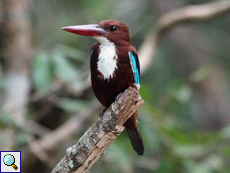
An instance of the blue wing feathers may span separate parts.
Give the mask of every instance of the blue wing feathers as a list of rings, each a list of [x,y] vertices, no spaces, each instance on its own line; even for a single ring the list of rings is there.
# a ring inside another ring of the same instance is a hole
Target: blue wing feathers
[[[135,82],[137,84],[139,84],[140,68],[140,66],[137,54],[135,52],[131,51],[129,53],[131,65],[133,70]]]
[[[90,52],[90,59],[91,59],[93,52],[93,47]]]
[[[91,48],[90,55],[90,63],[91,65],[91,60],[93,52],[93,48]]]

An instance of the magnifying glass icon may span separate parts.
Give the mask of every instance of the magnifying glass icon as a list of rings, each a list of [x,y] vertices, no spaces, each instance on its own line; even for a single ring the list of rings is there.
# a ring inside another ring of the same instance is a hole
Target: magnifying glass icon
[[[13,155],[9,154],[8,154],[4,156],[3,160],[4,164],[8,166],[12,166],[16,171],[18,168],[15,164],[15,159]]]

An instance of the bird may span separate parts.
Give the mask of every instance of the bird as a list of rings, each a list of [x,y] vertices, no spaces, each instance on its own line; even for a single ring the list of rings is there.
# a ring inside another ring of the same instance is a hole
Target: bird
[[[91,36],[99,42],[94,43],[91,49],[90,54],[90,61],[91,81],[92,87],[94,94],[98,100],[105,108],[100,114],[101,117],[103,114],[116,99],[129,87],[135,87],[138,91],[140,87],[139,77],[140,79],[140,65],[138,57],[137,52],[134,46],[130,44],[130,38],[129,31],[128,27],[124,24],[120,22],[113,20],[103,20],[95,24],[82,25],[78,25],[63,27],[62,29],[69,32],[80,35],[87,36]],[[143,155],[144,151],[144,146],[142,138],[140,134],[137,129],[137,110],[124,124],[129,137],[133,148],[138,155]]]

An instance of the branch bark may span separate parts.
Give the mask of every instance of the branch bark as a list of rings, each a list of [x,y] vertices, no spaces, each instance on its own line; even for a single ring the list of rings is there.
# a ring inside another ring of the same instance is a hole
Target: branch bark
[[[194,5],[186,6],[182,8],[174,10],[173,10],[162,15],[158,20],[153,30],[150,31],[146,36],[138,51],[139,58],[141,66],[141,74],[146,72],[152,65],[153,59],[154,61],[154,56],[161,40],[161,39],[165,34],[168,31],[174,27],[188,22],[192,22],[207,21],[230,13],[230,0],[225,0],[227,1],[218,1],[204,4],[200,5]]]
[[[52,173],[83,173],[88,171],[91,167],[106,151],[109,146],[124,129],[123,125],[126,120],[133,115],[133,114],[144,102],[136,89],[130,86],[122,95],[118,100],[111,105],[105,113],[103,117],[98,119],[87,131],[80,139],[76,144],[66,150],[66,154],[64,157],[53,170]]]

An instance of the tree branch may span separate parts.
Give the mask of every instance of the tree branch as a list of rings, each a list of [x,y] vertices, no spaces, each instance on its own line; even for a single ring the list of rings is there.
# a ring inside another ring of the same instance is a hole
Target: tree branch
[[[87,131],[74,146],[71,147],[66,150],[66,154],[64,157],[53,170],[52,173],[76,173],[80,172],[82,173],[87,172],[96,161],[104,154],[106,150],[109,146],[124,129],[123,125],[126,120],[133,115],[133,114],[144,102],[136,89],[130,86],[122,95],[118,100],[111,105],[105,113],[103,117],[98,119]]]
[[[174,27],[178,25],[183,24],[187,22],[207,21],[230,13],[230,0],[225,0],[227,1],[218,1],[204,4],[200,5],[195,5],[185,6],[185,7],[173,10],[162,15],[158,20],[153,30],[151,30],[144,40],[138,51],[139,58],[141,66],[141,74],[143,73],[147,70],[152,66],[152,62],[158,46],[161,39],[165,34],[168,31]]]
[[[29,151],[27,146],[23,149],[22,162],[32,158],[34,155],[38,157],[44,164],[53,165],[53,166],[50,167],[53,168],[54,165],[53,163],[54,163],[50,157],[47,161],[44,156],[43,158],[45,159],[40,159],[43,157],[38,156],[38,153],[43,153],[49,151],[57,150],[58,147],[60,147],[60,144],[67,140],[77,132],[81,131],[83,127],[83,125],[87,123],[98,110],[102,108],[102,107],[96,99],[95,99],[90,103],[89,104],[89,109],[85,112],[81,114],[78,114],[73,116],[67,121],[54,130],[46,134],[40,138],[36,140],[30,141],[28,145],[30,149]],[[35,128],[31,126],[30,126],[29,128]]]

